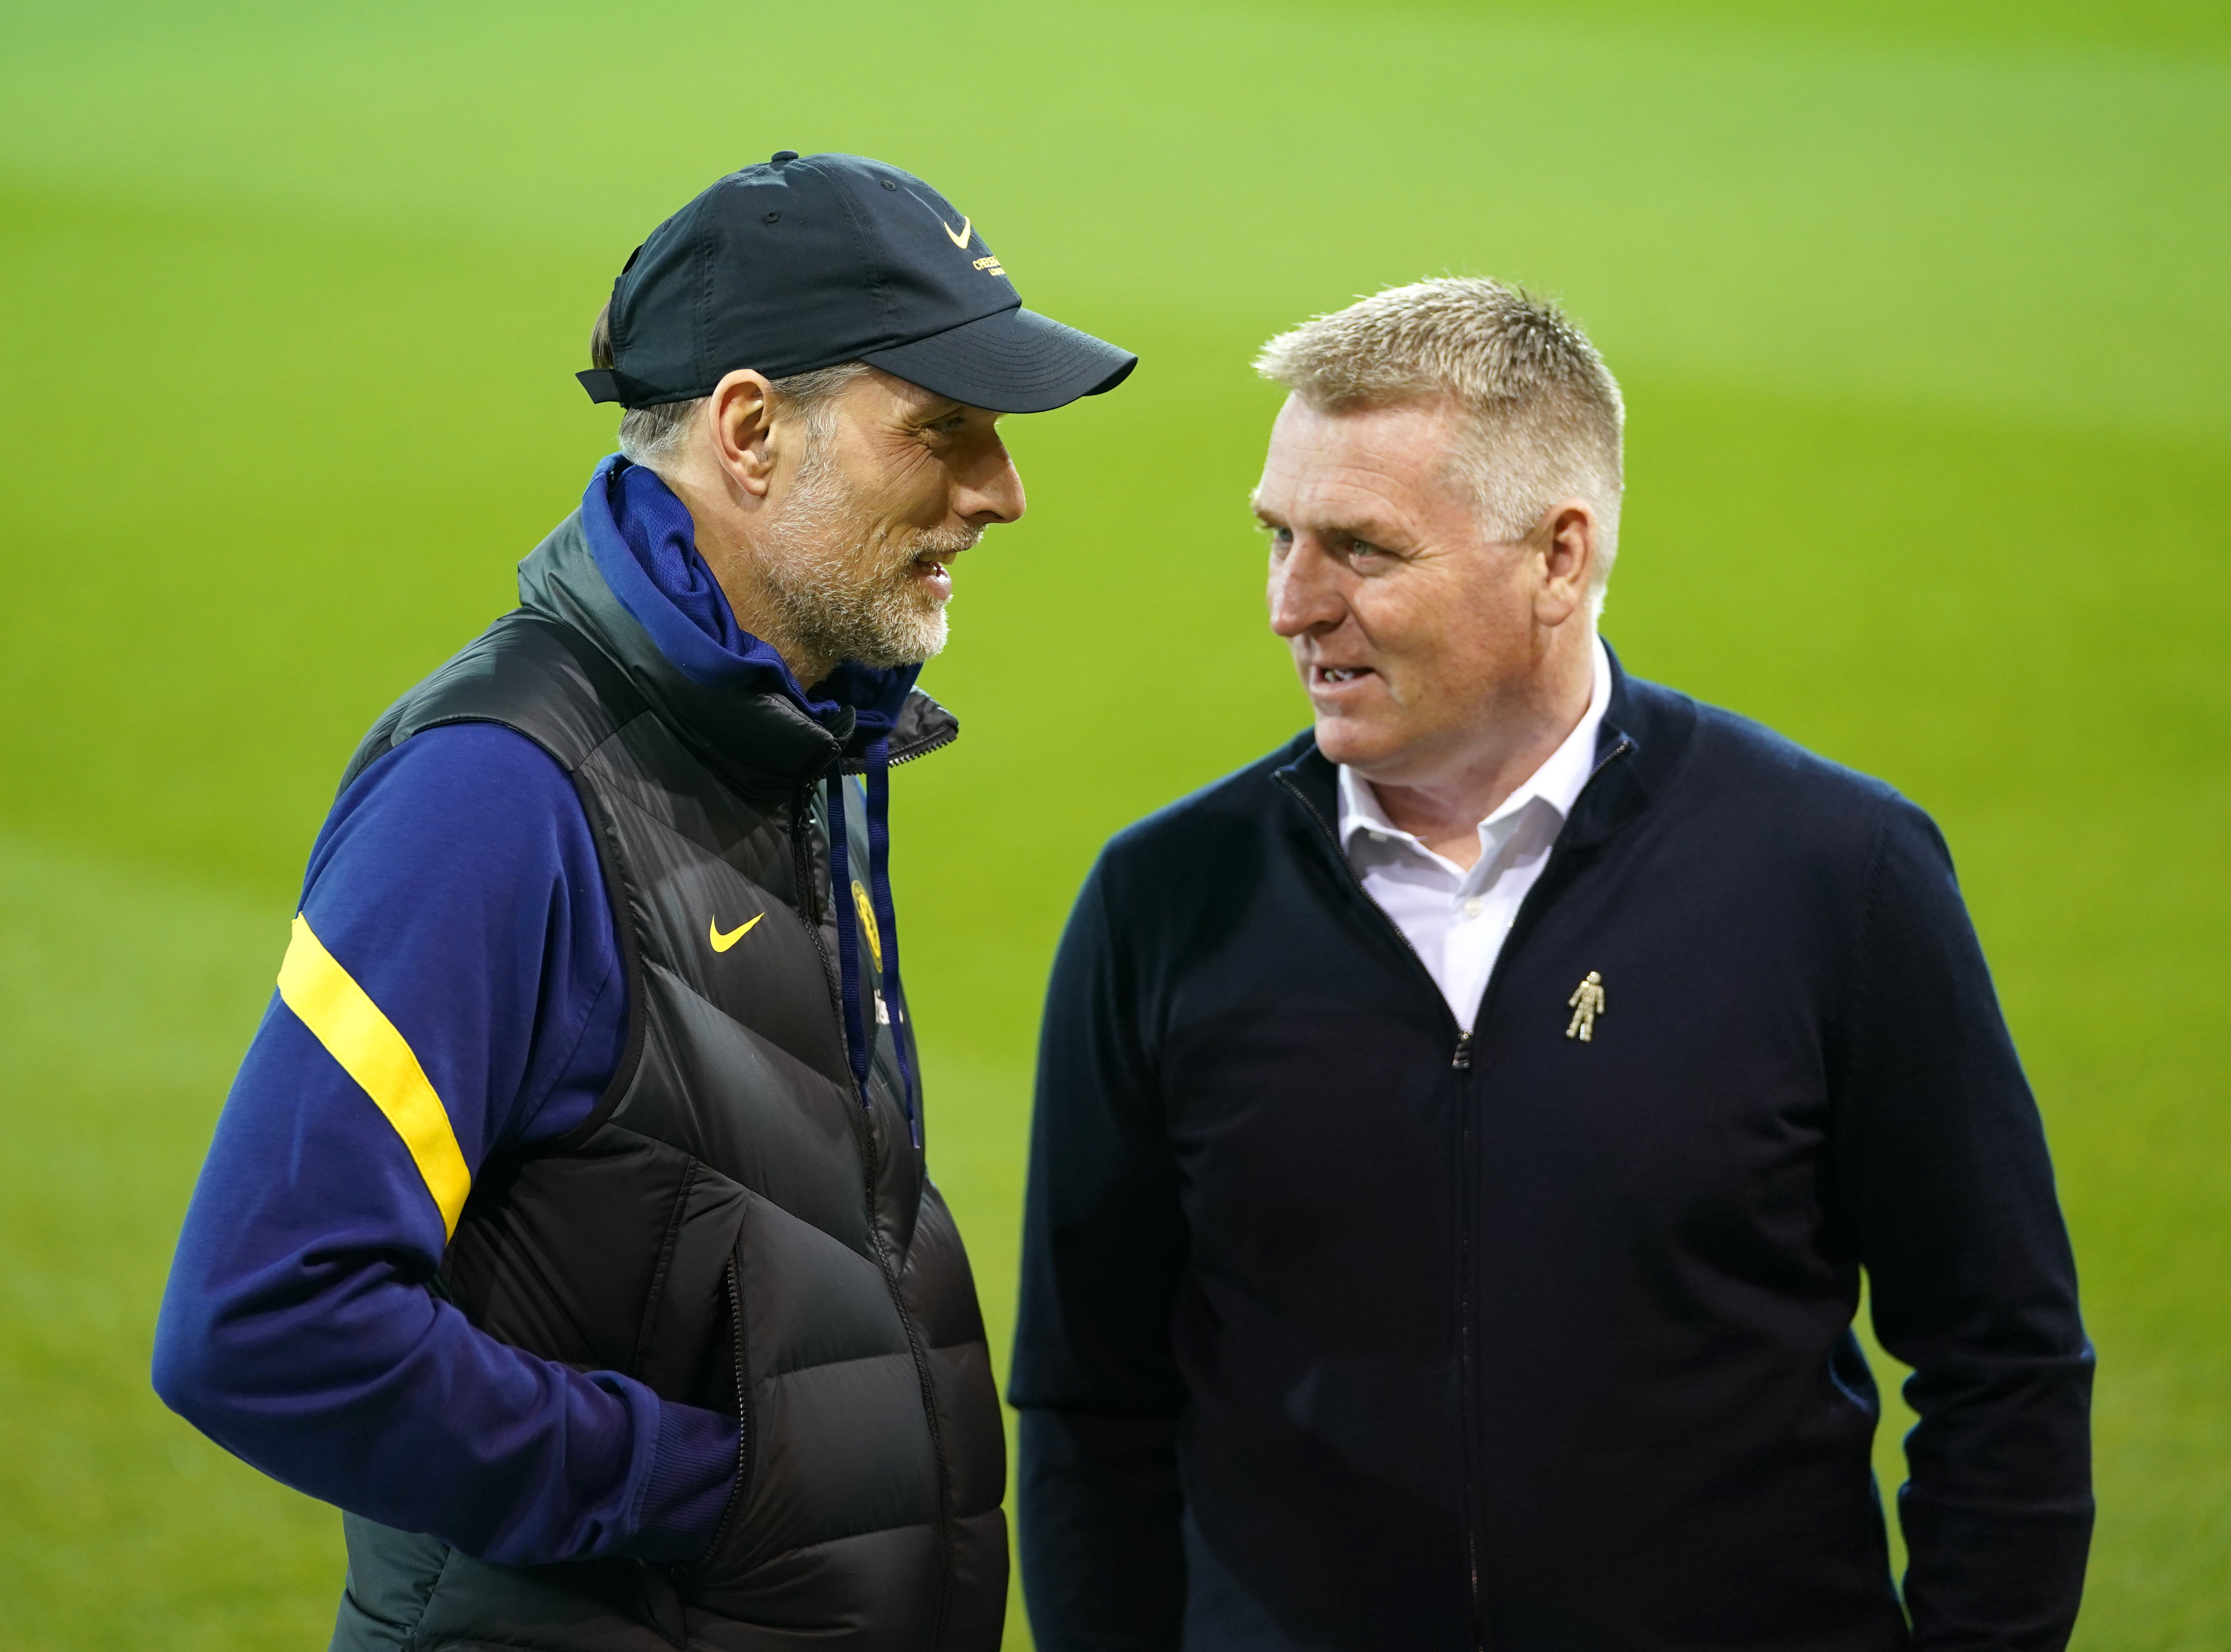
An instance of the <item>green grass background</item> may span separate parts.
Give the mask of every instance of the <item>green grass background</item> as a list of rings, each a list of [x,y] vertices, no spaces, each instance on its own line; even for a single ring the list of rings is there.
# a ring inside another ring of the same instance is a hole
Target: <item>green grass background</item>
[[[821,5],[48,5],[0,8],[0,1647],[265,1649],[322,1646],[341,1571],[337,1516],[231,1462],[163,1410],[145,1382],[153,1307],[200,1152],[282,950],[301,864],[344,757],[378,709],[509,603],[511,565],[572,502],[612,426],[570,380],[613,270],[652,223],[717,173],[782,147],[866,151],[928,175],[977,221],[1033,305],[1141,350],[1145,365],[1120,395],[1010,426],[1033,507],[961,565],[954,649],[927,680],[965,719],[962,744],[902,776],[897,870],[928,1066],[933,1160],[971,1239],[996,1344],[1008,1333],[1035,1007],[1066,900],[1109,830],[1268,748],[1306,716],[1259,611],[1260,553],[1244,510],[1274,398],[1245,368],[1262,337],[1380,284],[1447,270],[1515,276],[1559,294],[1594,332],[1629,392],[1631,500],[1606,631],[1633,668],[1741,710],[1903,787],[1943,822],[2048,1121],[2098,1348],[2099,1530],[2079,1647],[2220,1650],[2231,1643],[2231,1150],[2221,1079],[2231,1049],[2231,694],[2225,674],[2231,514],[2231,13],[2220,5],[1910,1],[1834,10],[1753,3]],[[1878,1455],[1895,1482],[1898,1418]]]

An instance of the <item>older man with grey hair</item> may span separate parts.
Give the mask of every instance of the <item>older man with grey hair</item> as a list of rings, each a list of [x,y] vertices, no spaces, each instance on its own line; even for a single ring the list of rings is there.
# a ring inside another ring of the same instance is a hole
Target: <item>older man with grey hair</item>
[[[1135,365],[1130,353],[1029,311],[977,226],[922,178],[868,157],[786,151],[721,177],[655,229],[624,264],[593,329],[584,389],[627,410],[579,502],[520,565],[520,604],[396,702],[361,741],[314,849],[275,996],[229,1099],[182,1234],[157,1335],[155,1384],[171,1406],[248,1462],[344,1510],[350,1568],[333,1636],[335,1652],[994,1652],[1008,1597],[1004,1430],[961,1237],[927,1171],[925,1112],[890,876],[889,771],[952,744],[959,726],[915,681],[944,642],[954,562],[1026,505],[999,421],[1113,389]]]
[[[2071,1631],[2090,1530],[2087,1410],[2092,1364],[2041,1129],[1939,834],[1911,803],[1748,721],[1626,674],[1595,632],[1620,509],[1622,400],[1599,354],[1555,308],[1490,281],[1445,279],[1387,291],[1271,341],[1257,365],[1288,389],[1253,503],[1269,541],[1269,609],[1312,704],[1314,727],[1269,757],[1120,834],[1091,873],[1059,950],[1043,1038],[1012,1400],[1021,1410],[1025,1584],[1041,1649],[2059,1649]],[[1879,1401],[1853,1327],[1866,1277],[1882,1344],[1913,1367],[1902,1600],[1869,1462]]]

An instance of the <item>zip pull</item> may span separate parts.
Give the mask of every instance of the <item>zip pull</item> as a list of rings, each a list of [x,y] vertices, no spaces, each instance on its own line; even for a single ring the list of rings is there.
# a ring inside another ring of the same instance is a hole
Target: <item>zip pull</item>
[[[1452,1069],[1458,1071],[1470,1071],[1471,1065],[1472,1031],[1462,1030],[1458,1034],[1452,1062]]]

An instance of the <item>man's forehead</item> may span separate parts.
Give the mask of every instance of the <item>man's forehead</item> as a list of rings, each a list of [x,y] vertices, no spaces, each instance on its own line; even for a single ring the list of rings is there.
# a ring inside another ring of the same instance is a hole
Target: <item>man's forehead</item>
[[[1445,411],[1432,403],[1415,403],[1328,412],[1292,397],[1277,417],[1253,502],[1258,512],[1294,520],[1344,520],[1358,515],[1410,517],[1436,503],[1449,453],[1452,432]]]

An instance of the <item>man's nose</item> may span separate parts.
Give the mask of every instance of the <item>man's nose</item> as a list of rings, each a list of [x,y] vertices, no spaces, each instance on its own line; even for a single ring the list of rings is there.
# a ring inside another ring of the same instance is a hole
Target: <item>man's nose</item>
[[[955,501],[955,512],[979,527],[1018,520],[1026,511],[1026,496],[1018,472],[1003,445],[989,461],[977,466]]]
[[[1346,616],[1346,607],[1333,577],[1335,570],[1329,559],[1304,544],[1298,544],[1271,568],[1267,593],[1271,628],[1277,636],[1289,638],[1336,627]]]

